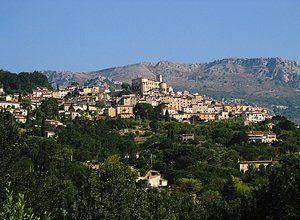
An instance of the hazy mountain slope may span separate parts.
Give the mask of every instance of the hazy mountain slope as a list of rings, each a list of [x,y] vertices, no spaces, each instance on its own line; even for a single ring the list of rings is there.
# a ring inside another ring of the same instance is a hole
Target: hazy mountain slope
[[[177,81],[173,79],[185,77],[185,80],[194,80],[198,81],[201,77],[209,75],[214,77],[219,76],[225,76],[236,75],[246,77],[254,76],[260,78],[266,78],[276,80],[287,83],[300,82],[300,65],[296,62],[278,58],[259,58],[255,59],[225,59],[203,64],[182,64],[168,61],[152,62],[148,62],[102,70],[93,72],[93,73],[97,73],[107,77],[110,77],[116,80],[130,81],[133,78],[141,76],[153,77],[154,75],[161,74],[166,77],[167,80]]]
[[[276,112],[285,114],[295,119],[300,119],[300,64],[296,62],[280,58],[268,58],[236,59],[231,58],[229,59],[223,59],[208,63],[196,64],[184,64],[166,61],[154,62],[147,62],[95,71],[86,73],[77,73],[63,72],[57,73],[45,72],[51,82],[68,83],[72,81],[85,82],[89,81],[91,83],[96,84],[104,80],[100,76],[118,81],[129,82],[134,78],[143,76],[152,78],[156,75],[161,74],[166,82],[172,85],[177,89],[187,89],[196,92],[201,92],[216,98],[239,98],[252,103],[262,104],[274,109]],[[288,109],[282,110],[287,105]]]
[[[53,84],[53,85],[57,85],[57,84],[61,86],[69,85],[73,82],[77,82],[83,85],[96,85],[108,87],[113,88],[118,87],[116,82],[110,78],[105,77],[98,73],[94,72],[80,72],[60,71],[42,71],[42,73],[46,75],[48,78],[49,82]]]
[[[95,78],[99,75],[88,72],[79,72],[61,71],[43,71],[41,72],[47,76],[50,83],[53,83],[61,85],[68,85],[72,83],[73,82],[83,83],[87,80],[92,79],[90,78]]]
[[[127,66],[111,68],[93,72],[95,74],[99,74],[113,79],[118,81],[127,82],[132,82],[130,81],[134,78],[143,77],[148,77],[155,78],[155,73],[154,73],[143,63],[137,63],[139,64],[127,65]]]

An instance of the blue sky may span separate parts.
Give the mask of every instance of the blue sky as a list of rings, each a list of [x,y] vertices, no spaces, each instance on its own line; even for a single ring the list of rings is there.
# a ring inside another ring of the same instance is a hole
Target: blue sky
[[[0,68],[14,72],[40,70],[62,70],[81,71],[94,70],[146,61],[168,60],[185,63],[200,63],[228,57],[280,57],[300,61],[300,0],[170,0],[47,0],[0,0]]]

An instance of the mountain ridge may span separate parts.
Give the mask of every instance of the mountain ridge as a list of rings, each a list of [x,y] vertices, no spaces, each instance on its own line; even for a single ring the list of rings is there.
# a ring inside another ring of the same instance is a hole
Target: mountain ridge
[[[70,80],[63,81],[64,77],[82,81],[93,78],[93,77],[97,78],[99,75],[120,81],[129,80],[136,77],[152,77],[161,73],[166,75],[174,73],[173,71],[188,74],[199,74],[208,73],[216,75],[218,70],[221,74],[228,73],[248,73],[255,74],[259,77],[263,77],[263,73],[267,73],[265,77],[273,78],[279,80],[283,80],[287,82],[295,79],[300,82],[300,65],[298,62],[282,58],[224,58],[226,59],[221,59],[210,62],[189,64],[170,61],[165,60],[156,62],[143,62],[121,66],[106,68],[101,70],[81,72],[63,71],[54,71],[50,70],[46,71],[40,71],[44,74],[47,75],[51,82],[55,82],[59,81],[63,84],[66,84]],[[61,80],[53,77],[53,73],[59,76]],[[237,69],[238,65],[244,67],[244,69]]]
[[[133,78],[142,77],[146,77],[153,78],[157,75],[162,75],[165,81],[176,89],[181,90],[187,89],[193,92],[200,92],[215,98],[222,98],[243,99],[249,103],[260,104],[264,104],[268,107],[272,108],[276,113],[285,114],[300,121],[300,63],[296,61],[280,58],[227,58],[205,63],[199,63],[189,64],[170,61],[144,62],[117,67],[108,68],[101,70],[85,72],[65,72],[47,71],[42,72],[48,77],[49,81],[62,85],[71,83],[71,81],[78,81],[83,84],[90,85],[94,84],[99,85],[103,85],[104,80],[109,81],[111,85],[118,81],[130,83]],[[287,106],[290,108],[284,112],[276,106]]]

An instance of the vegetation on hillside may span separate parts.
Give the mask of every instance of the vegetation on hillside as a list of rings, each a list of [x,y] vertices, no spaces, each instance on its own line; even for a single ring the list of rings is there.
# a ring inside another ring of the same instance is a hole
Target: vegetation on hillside
[[[113,119],[93,120],[83,117],[71,120],[64,116],[57,115],[57,103],[51,100],[44,100],[40,108],[35,111],[37,118],[24,125],[17,124],[9,112],[0,112],[0,165],[1,203],[0,216],[10,215],[6,206],[21,207],[25,215],[45,217],[55,219],[252,219],[259,215],[262,219],[296,219],[300,217],[299,209],[300,145],[300,129],[284,117],[275,117],[271,120],[245,127],[241,118],[236,117],[223,121],[204,122],[194,119],[191,124],[176,122],[160,114],[158,108],[153,109],[143,104],[136,107],[137,119]],[[169,182],[169,188],[144,190],[136,183],[137,173],[143,174],[150,169],[158,170]],[[249,143],[245,132],[252,130],[268,131],[268,123],[274,123],[273,130],[281,141],[271,145],[255,143]],[[257,170],[251,169],[245,173],[238,171],[238,160],[272,159],[280,161],[275,165]],[[56,127],[56,138],[45,138],[42,131],[44,118],[62,118],[65,126]],[[180,135],[193,132],[195,139],[184,142],[179,141]],[[89,160],[99,164],[99,170],[91,170],[83,163]],[[5,189],[10,181],[9,190],[13,190],[14,194],[9,193]]]
[[[0,85],[2,85],[6,93],[12,93],[16,92],[29,93],[34,89],[37,87],[45,87],[49,89],[52,88],[48,81],[47,77],[39,72],[35,71],[31,73],[26,72],[22,72],[18,74],[14,74],[7,71],[1,70],[0,71]]]

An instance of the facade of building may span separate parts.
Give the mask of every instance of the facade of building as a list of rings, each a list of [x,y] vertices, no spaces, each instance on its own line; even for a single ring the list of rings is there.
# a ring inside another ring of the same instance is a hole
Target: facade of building
[[[194,134],[190,133],[192,134],[181,134],[179,138],[180,141],[182,142],[186,142],[192,140],[194,140]]]
[[[19,115],[15,115],[15,120],[20,123],[24,123],[22,124],[26,123],[27,120],[26,117]]]
[[[106,116],[111,117],[112,117],[112,118],[117,116],[116,111],[116,109],[112,107],[110,107],[106,109],[105,112]]]
[[[215,120],[216,118],[216,113],[199,113],[199,118],[202,120],[206,121]]]
[[[13,108],[15,109],[20,108],[21,104],[20,102],[8,101],[0,101],[0,108],[4,109]]]
[[[245,121],[250,121],[248,122],[256,123],[264,121],[266,119],[265,114],[264,112],[243,112],[243,114],[242,114],[245,119]]]
[[[278,140],[275,133],[270,132],[254,131],[249,131],[251,132],[247,132],[248,138],[249,138],[249,142],[260,143],[266,143],[270,144]]]
[[[127,105],[120,105],[116,107],[116,114],[118,117],[125,118],[132,118],[134,116],[133,111],[133,106]]]
[[[166,187],[168,185],[168,181],[162,178],[161,174],[157,171],[153,170],[149,170],[146,175],[138,178],[137,181],[137,182],[140,181],[143,187],[146,188],[157,188]]]
[[[142,78],[132,79],[132,90],[135,92],[137,92],[142,95],[146,94],[150,91],[155,89],[159,89],[159,82],[154,79]]]
[[[271,160],[260,160],[258,161],[238,161],[239,165],[239,170],[242,172],[244,172],[248,171],[251,167],[254,169],[259,169],[260,166],[262,166],[266,167],[274,162]]]

